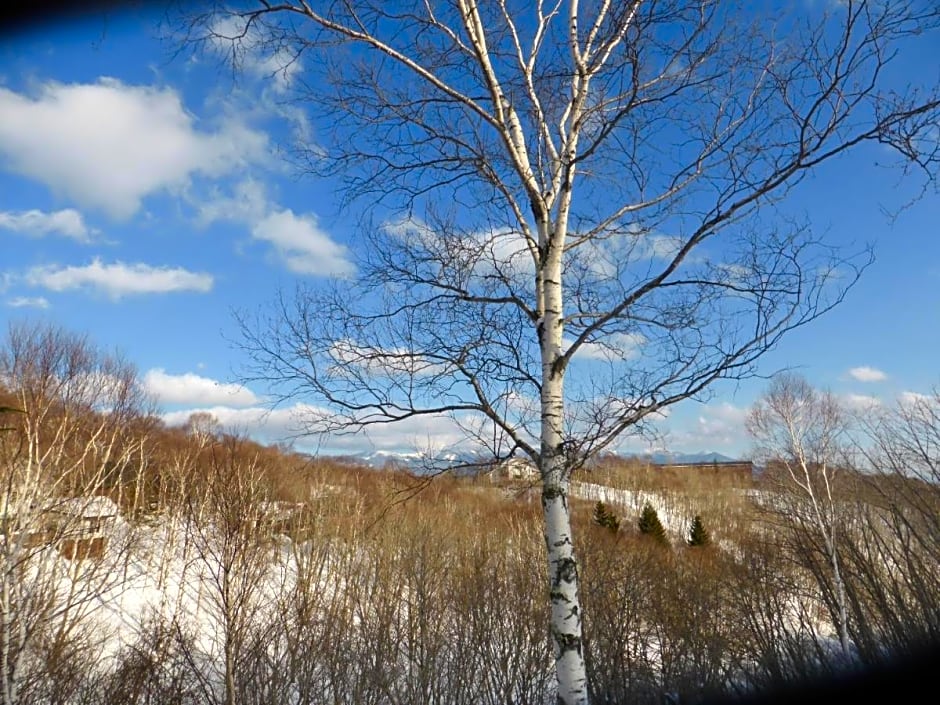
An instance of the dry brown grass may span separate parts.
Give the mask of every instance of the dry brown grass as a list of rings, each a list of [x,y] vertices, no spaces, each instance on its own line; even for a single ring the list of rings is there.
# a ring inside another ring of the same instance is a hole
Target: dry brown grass
[[[755,484],[750,474],[737,469],[709,463],[684,467],[659,466],[633,458],[607,457],[599,460],[593,465],[578,472],[575,479],[587,482],[595,482],[622,489],[656,491],[675,491],[693,495],[729,490],[751,489]]]

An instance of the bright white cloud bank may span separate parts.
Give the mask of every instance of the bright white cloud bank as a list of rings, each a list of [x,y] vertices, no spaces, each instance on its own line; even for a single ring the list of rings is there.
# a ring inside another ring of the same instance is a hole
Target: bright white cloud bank
[[[186,110],[174,89],[127,85],[113,78],[102,78],[95,84],[45,83],[36,96],[28,96],[0,87],[0,155],[5,168],[36,180],[84,206],[98,208],[117,219],[126,219],[138,210],[145,195],[169,188],[184,186],[194,173],[218,177],[248,163],[263,160],[268,148],[266,136],[232,119],[212,132],[197,130],[194,118]]]
[[[861,382],[877,382],[887,380],[887,375],[882,371],[872,367],[866,366],[860,366],[849,369],[848,374],[854,379]]]
[[[221,382],[191,373],[173,375],[160,368],[155,368],[147,372],[143,380],[145,388],[161,403],[187,405],[224,405],[234,407],[250,406],[259,403],[258,397],[249,389],[239,384]]]
[[[355,266],[350,259],[348,248],[336,242],[320,226],[314,213],[296,214],[290,209],[284,209],[269,200],[263,183],[251,178],[246,178],[236,183],[228,196],[216,187],[210,198],[201,200],[197,205],[197,222],[204,226],[217,221],[239,222],[248,226],[255,240],[268,243],[272,247],[276,259],[294,273],[307,275],[345,277],[355,272]]]
[[[256,223],[265,217],[270,209],[270,205],[264,184],[254,178],[248,177],[235,183],[231,189],[231,193],[227,195],[222,188],[215,186],[207,197],[203,196],[192,202],[197,211],[197,224],[204,227],[218,221],[226,221],[248,223]]]
[[[34,209],[20,212],[0,212],[0,228],[33,236],[42,236],[50,234],[57,234],[83,242],[88,242],[95,232],[86,225],[80,212],[73,209],[65,209],[48,213]]]
[[[54,265],[32,268],[26,275],[25,279],[29,284],[58,292],[77,289],[90,289],[100,291],[115,299],[128,295],[179,292],[184,291],[209,292],[213,285],[213,277],[209,274],[191,272],[182,268],[154,267],[144,264],[126,264],[119,262],[112,264],[104,264],[97,258],[87,265],[58,267]]]
[[[297,428],[296,415],[310,408],[299,405],[293,408],[280,408],[273,411],[259,407],[236,408],[228,405],[219,404],[211,406],[204,406],[169,412],[162,415],[163,422],[171,426],[181,426],[186,424],[193,413],[209,413],[225,431],[233,430],[247,433],[254,438],[263,442],[275,442],[296,432]]]

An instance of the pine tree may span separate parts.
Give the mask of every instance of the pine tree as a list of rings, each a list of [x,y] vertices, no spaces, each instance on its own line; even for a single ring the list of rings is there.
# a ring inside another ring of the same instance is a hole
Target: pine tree
[[[668,545],[668,540],[666,536],[664,527],[660,521],[656,511],[648,502],[643,509],[638,524],[641,534],[650,536],[659,543],[664,545]]]
[[[595,506],[593,516],[593,521],[597,524],[614,532],[619,531],[620,519],[611,511],[607,507],[602,501],[598,501]]]
[[[711,541],[709,533],[705,528],[700,515],[696,515],[691,525],[687,542],[690,547],[701,547],[709,545]]]

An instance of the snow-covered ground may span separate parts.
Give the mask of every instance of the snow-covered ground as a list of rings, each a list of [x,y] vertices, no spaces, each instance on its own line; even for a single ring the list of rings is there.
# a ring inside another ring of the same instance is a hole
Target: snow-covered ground
[[[271,534],[261,545],[249,540],[245,545],[204,519],[197,523],[180,515],[156,514],[132,524],[118,515],[108,520],[106,549],[101,557],[71,562],[51,549],[41,559],[55,563],[60,596],[81,605],[81,624],[97,643],[96,668],[105,673],[117,667],[129,649],[140,648],[157,625],[177,624],[191,638],[190,645],[219,687],[227,633],[225,606],[240,600],[241,618],[260,625],[270,622],[284,609],[305,564],[319,567],[303,576],[323,605],[329,605],[333,594],[340,595],[349,616],[345,627],[355,631],[364,619],[369,630],[386,618],[393,622],[376,633],[395,634],[396,630],[416,628],[409,618],[410,605],[422,595],[404,583],[396,588],[399,603],[394,614],[375,611],[387,607],[368,604],[373,586],[348,582],[380,580],[367,545],[353,546],[316,539],[295,543],[285,536]],[[680,542],[687,534],[694,505],[680,494],[625,490],[592,483],[572,483],[572,494],[585,500],[605,502],[624,519],[637,516],[648,502],[657,512],[671,539]],[[812,612],[796,596],[780,613],[797,634],[809,630],[818,648],[833,649],[838,645],[822,613]],[[643,636],[645,654],[639,659],[655,671],[663,668],[660,636]],[[433,614],[444,614],[455,607],[449,603]],[[266,513],[275,514],[286,508],[272,505]],[[281,645],[271,642],[272,655]],[[395,550],[410,550],[406,545]]]

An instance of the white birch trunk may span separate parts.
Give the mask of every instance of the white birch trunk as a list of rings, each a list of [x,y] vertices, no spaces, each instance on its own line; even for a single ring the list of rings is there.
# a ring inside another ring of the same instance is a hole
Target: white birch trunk
[[[563,443],[563,371],[555,365],[561,353],[563,327],[562,316],[561,247],[555,244],[542,271],[543,315],[539,331],[542,366],[541,415],[541,463],[544,533],[547,550],[551,611],[550,630],[555,661],[558,690],[557,701],[566,705],[586,705],[588,701],[587,677],[583,649],[581,608],[579,594],[579,573],[573,545],[568,503],[570,472]]]
[[[827,464],[823,463],[819,471],[823,478],[826,490],[826,500],[828,507],[828,517],[814,488],[810,472],[810,466],[801,444],[798,440],[794,440],[797,450],[804,481],[800,483],[791,470],[791,475],[799,486],[807,493],[813,509],[813,518],[824,542],[827,559],[832,570],[832,576],[834,585],[837,611],[837,626],[841,648],[846,659],[850,656],[851,650],[848,629],[848,620],[845,585],[841,572],[838,556],[836,533],[835,503],[829,482]],[[790,430],[791,438],[797,439],[795,431]]]
[[[17,697],[16,684],[16,670],[15,665],[16,655],[11,652],[11,645],[14,639],[13,630],[12,607],[12,601],[9,576],[4,576],[2,590],[2,608],[3,612],[2,629],[2,646],[0,646],[0,654],[2,654],[2,677],[3,685],[2,689],[3,705],[15,705]]]
[[[838,623],[840,643],[844,655],[847,659],[851,653],[851,644],[848,631],[848,624],[847,603],[845,584],[842,576],[834,536],[835,530],[833,527],[832,534],[826,536],[827,549],[830,554],[830,561],[833,572],[833,578],[835,586],[839,625]]]

